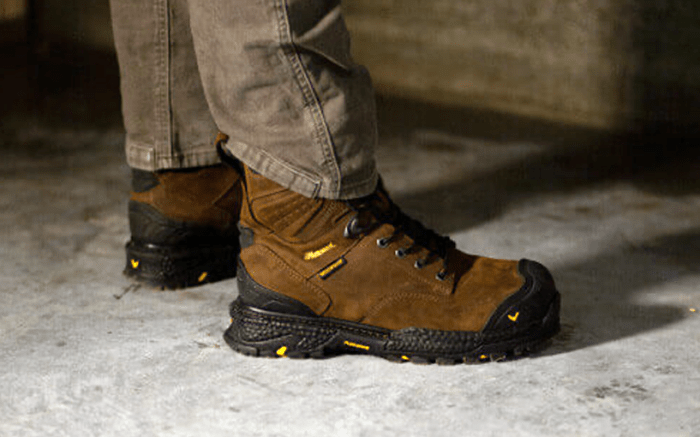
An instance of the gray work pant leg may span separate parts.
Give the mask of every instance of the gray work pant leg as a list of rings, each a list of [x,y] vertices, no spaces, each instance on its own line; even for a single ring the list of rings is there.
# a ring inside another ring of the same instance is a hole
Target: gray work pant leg
[[[218,129],[231,136],[226,146],[232,154],[265,176],[304,195],[337,198],[359,197],[373,191],[378,181],[373,152],[377,139],[373,90],[366,70],[351,60],[348,37],[338,0],[111,0],[115,39],[122,78],[123,111],[127,137],[127,159],[130,166],[150,171],[164,169],[209,165],[219,162],[211,141]]]

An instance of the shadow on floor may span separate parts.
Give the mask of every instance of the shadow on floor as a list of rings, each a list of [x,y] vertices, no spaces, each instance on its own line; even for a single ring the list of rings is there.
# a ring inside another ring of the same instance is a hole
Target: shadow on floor
[[[667,297],[669,302],[678,302],[679,288],[684,277],[700,274],[700,257],[697,250],[700,246],[700,228],[650,241],[640,245],[618,248],[610,252],[601,254],[582,262],[557,268],[553,272],[563,296],[562,311],[562,333],[555,339],[553,348],[547,354],[567,352],[630,337],[678,322],[692,315],[690,308],[664,303],[663,292],[659,293],[657,289],[665,284],[673,284],[674,296]],[[647,300],[653,295],[652,302]]]
[[[476,175],[465,173],[463,177],[429,190],[407,193],[395,199],[407,212],[430,218],[430,225],[446,233],[463,230],[493,219],[509,208],[532,200],[540,194],[567,193],[617,182],[631,183],[647,191],[663,195],[680,196],[700,192],[700,154],[697,148],[700,132],[664,130],[653,134],[614,134],[468,108],[447,107],[381,96],[378,107],[382,137],[404,137],[408,143],[410,134],[417,130],[437,131],[468,139],[482,139],[497,143],[530,143],[544,146],[544,152],[530,155],[520,161]]]
[[[539,196],[551,194],[570,194],[620,183],[629,184],[655,195],[677,197],[700,193],[700,154],[695,147],[700,136],[696,131],[646,128],[643,134],[613,134],[467,108],[446,107],[381,96],[378,108],[382,135],[386,137],[403,137],[409,145],[411,132],[417,130],[444,132],[459,138],[485,140],[495,143],[530,143],[544,146],[541,153],[532,154],[519,161],[476,175],[465,173],[463,177],[427,190],[403,193],[395,199],[408,213],[428,220],[430,226],[447,233],[461,231],[495,219],[511,208],[538,200]],[[562,310],[563,330],[547,354],[567,352],[629,337],[677,322],[688,316],[688,309],[672,305],[638,303],[641,294],[687,275],[700,273],[700,229],[640,244],[618,247],[582,262],[557,268],[553,272],[563,296]]]

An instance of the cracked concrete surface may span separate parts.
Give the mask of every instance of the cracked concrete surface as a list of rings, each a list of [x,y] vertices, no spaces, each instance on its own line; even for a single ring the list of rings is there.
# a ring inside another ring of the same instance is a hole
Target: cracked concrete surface
[[[255,359],[232,353],[220,337],[228,322],[227,305],[237,294],[234,280],[178,292],[161,292],[135,285],[121,275],[128,230],[126,211],[129,172],[124,162],[113,59],[82,70],[63,65],[64,76],[44,78],[38,99],[23,98],[38,91],[22,81],[25,66],[20,62],[8,69],[0,135],[0,273],[0,333],[0,436],[152,436],[440,435],[509,436],[699,436],[700,424],[700,159],[692,144],[649,148],[649,143],[620,142],[603,135],[459,108],[437,108],[389,98],[379,99],[382,140],[377,156],[387,185],[404,209],[454,238],[463,250],[499,257],[537,259],[551,268],[563,296],[562,331],[542,354],[512,362],[453,366],[397,364],[371,357],[349,356],[316,361]]]

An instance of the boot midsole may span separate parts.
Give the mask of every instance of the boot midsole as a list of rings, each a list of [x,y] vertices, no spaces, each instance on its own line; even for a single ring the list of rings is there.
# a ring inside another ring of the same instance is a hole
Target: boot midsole
[[[254,349],[265,354],[282,350],[285,354],[294,353],[327,355],[337,353],[363,353],[382,356],[399,356],[407,354],[418,354],[430,358],[460,358],[498,353],[506,354],[520,347],[528,347],[552,337],[559,329],[559,295],[550,304],[546,316],[539,322],[517,330],[494,332],[444,331],[412,327],[398,330],[391,330],[359,323],[324,317],[315,317],[283,314],[255,308],[238,299],[232,303],[230,311],[232,322],[225,335],[227,341],[235,348]]]

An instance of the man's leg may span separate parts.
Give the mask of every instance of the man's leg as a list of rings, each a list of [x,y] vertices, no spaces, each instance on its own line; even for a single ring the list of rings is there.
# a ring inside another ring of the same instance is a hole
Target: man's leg
[[[245,1],[217,0],[189,0],[192,28],[199,67],[212,114],[220,129],[231,137],[225,145],[233,155],[268,178],[308,197],[349,198],[367,195],[375,189],[377,181],[374,154],[377,137],[373,90],[366,70],[351,60],[348,34],[341,13],[340,0],[267,0]]]
[[[237,251],[237,236],[236,225],[240,200],[239,174],[234,170],[222,165],[212,142],[218,130],[212,118],[204,95],[193,47],[186,0],[111,0],[113,27],[120,69],[124,120],[126,131],[126,154],[128,163],[133,169],[132,192],[129,208],[131,239],[127,246],[126,274],[138,280],[162,287],[177,288],[204,283],[233,276]]]
[[[259,0],[245,3],[226,0],[190,0],[193,32],[200,70],[213,117],[230,138],[221,144],[244,163],[244,189],[240,220],[241,238],[238,277],[239,296],[231,307],[232,322],[224,337],[233,349],[255,356],[319,357],[341,353],[366,353],[401,361],[450,363],[495,360],[523,353],[553,335],[559,327],[559,296],[550,273],[536,262],[491,259],[459,252],[451,240],[436,234],[400,212],[377,181],[373,155],[376,133],[372,91],[366,72],[352,62],[338,0]]]
[[[124,122],[127,134],[126,144],[127,162],[133,168],[149,171],[214,165],[220,162],[211,142],[218,130],[210,114],[203,91],[192,44],[186,0],[111,0],[112,20],[116,46],[120,67]]]

